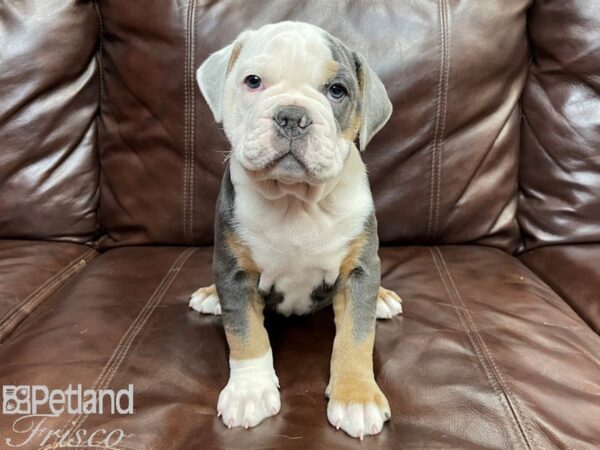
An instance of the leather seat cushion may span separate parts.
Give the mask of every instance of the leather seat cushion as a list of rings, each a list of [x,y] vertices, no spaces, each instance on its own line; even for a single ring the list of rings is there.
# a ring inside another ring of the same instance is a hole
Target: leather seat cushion
[[[584,244],[582,245],[566,245],[552,246],[535,249],[520,256],[521,260],[533,270],[538,276],[552,287],[589,325],[593,329],[600,334],[600,244]]]
[[[330,355],[334,333],[332,311],[328,308],[312,316],[290,319],[270,318],[268,323],[282,395],[282,412],[253,430],[228,430],[215,415],[216,397],[228,378],[227,350],[220,317],[201,316],[187,308],[188,297],[195,288],[212,282],[210,249],[136,247],[110,250],[93,260],[81,274],[33,312],[0,349],[0,384],[37,384],[65,388],[67,383],[119,389],[134,384],[135,411],[133,415],[60,416],[46,420],[45,426],[62,430],[122,429],[133,436],[124,443],[130,448],[239,448],[241,441],[246,448],[365,448],[362,444],[327,424],[324,391],[328,380]],[[471,246],[382,248],[383,284],[403,296],[405,313],[401,318],[378,322],[374,361],[377,380],[390,401],[393,417],[380,436],[368,439],[369,448],[421,448],[425,447],[482,448],[585,448],[598,443],[597,420],[600,415],[600,355],[600,339],[558,295],[515,258],[492,248]],[[0,416],[0,439],[15,438],[11,427],[14,416]]]
[[[86,246],[68,243],[57,243],[33,241],[22,241],[0,240],[0,342],[4,339],[25,317],[76,273],[92,258],[96,255],[95,251]]]

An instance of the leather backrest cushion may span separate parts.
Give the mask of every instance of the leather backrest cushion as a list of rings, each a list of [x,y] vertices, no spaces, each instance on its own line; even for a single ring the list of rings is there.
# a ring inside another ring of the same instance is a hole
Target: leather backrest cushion
[[[99,18],[93,3],[76,0],[37,0],[17,1],[11,0],[0,3],[0,238],[29,238],[67,240],[83,242],[91,240],[98,227],[97,206],[99,195],[99,165],[96,142],[96,121],[99,99],[99,74],[95,56],[99,33]]]
[[[234,1],[138,1],[106,0],[100,3],[104,23],[103,44],[104,88],[101,149],[102,167],[101,219],[108,233],[102,244],[108,246],[149,242],[209,244],[212,240],[213,211],[228,145],[195,84],[194,71],[210,53],[224,47],[243,30],[286,19],[308,21],[324,28],[367,56],[369,63],[385,83],[395,108],[392,119],[364,152],[376,203],[382,244],[414,242],[443,243],[476,242],[514,251],[519,241],[516,213],[520,114],[519,99],[525,80],[528,58],[526,15],[530,0],[447,1],[360,1],[322,0]]]
[[[600,51],[600,3],[596,0],[575,0],[567,2],[556,0],[537,2],[531,10],[529,28],[532,44],[532,62],[529,76],[523,96],[522,149],[519,174],[520,194],[518,219],[522,228],[526,250],[548,244],[600,242]]]

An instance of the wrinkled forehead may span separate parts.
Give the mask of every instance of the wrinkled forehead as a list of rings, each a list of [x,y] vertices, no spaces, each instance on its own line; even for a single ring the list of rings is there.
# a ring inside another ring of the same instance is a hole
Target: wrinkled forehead
[[[261,69],[267,72],[259,75],[272,77],[276,80],[284,79],[289,82],[307,83],[317,85],[332,78],[341,71],[348,72],[352,69],[348,50],[338,41],[322,29],[303,23],[292,23],[288,22],[266,26],[252,33],[244,42],[240,57],[240,70],[250,73],[257,68]]]

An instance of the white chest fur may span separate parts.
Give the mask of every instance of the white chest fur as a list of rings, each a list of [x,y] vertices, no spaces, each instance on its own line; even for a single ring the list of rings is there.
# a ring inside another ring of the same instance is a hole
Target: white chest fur
[[[324,188],[326,194],[316,201],[308,202],[293,195],[285,195],[275,199],[268,199],[251,186],[251,182],[240,168],[232,167],[231,174],[236,193],[235,208],[236,231],[245,245],[250,248],[253,259],[261,272],[260,289],[267,292],[274,286],[277,292],[283,294],[284,300],[277,305],[277,310],[284,315],[308,313],[312,308],[311,292],[322,283],[333,284],[338,277],[340,265],[348,252],[350,242],[362,231],[367,218],[373,210],[373,203],[364,166],[357,151],[350,154],[341,175],[333,186]]]

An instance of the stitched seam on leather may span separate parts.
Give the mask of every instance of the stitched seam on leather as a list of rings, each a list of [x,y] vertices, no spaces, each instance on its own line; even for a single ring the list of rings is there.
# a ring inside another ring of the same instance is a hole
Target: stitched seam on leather
[[[447,104],[449,80],[449,74],[451,59],[451,31],[450,20],[447,1],[443,1],[443,12],[442,16],[444,20],[445,38],[445,63],[443,87],[442,106],[442,112],[440,118],[441,121],[440,132],[438,136],[437,167],[437,188],[435,200],[434,219],[432,229],[432,238],[437,237],[440,202],[440,193],[442,178],[442,160],[447,112]]]
[[[479,332],[472,317],[457,288],[451,276],[444,258],[442,252],[438,249],[441,261],[459,301],[464,309],[466,317],[483,349],[484,353],[488,359],[495,374],[500,382],[500,385],[509,402],[511,409],[515,415],[515,418],[524,436],[527,445],[530,449],[534,441],[531,429],[524,413],[516,396],[510,391],[502,373],[498,367],[492,354],[489,350],[483,338]]]
[[[440,24],[440,65],[438,81],[438,91],[436,99],[436,113],[434,125],[434,135],[431,147],[430,188],[429,210],[427,228],[427,239],[430,241],[434,240],[437,232],[437,218],[439,206],[439,195],[441,171],[441,154],[440,137],[443,132],[442,127],[442,115],[446,110],[447,88],[448,56],[448,30],[446,17],[447,5],[446,0],[438,0],[438,17]],[[443,122],[445,125],[445,118]]]
[[[72,261],[66,266],[47,280],[39,287],[31,293],[21,302],[8,312],[0,321],[0,341],[4,341],[9,335],[17,323],[22,320],[63,284],[73,275],[83,268],[96,254],[95,250],[91,249],[86,252]]]
[[[190,245],[194,240],[194,180],[195,158],[195,79],[194,73],[195,57],[195,20],[196,0],[191,0],[189,29],[190,31],[190,43],[191,47],[189,59],[189,81],[188,83],[190,91],[190,113],[189,117],[190,123],[189,130],[189,173],[188,177],[189,191],[189,203],[188,207],[189,223],[189,232]]]
[[[183,229],[184,241],[189,244],[193,241],[194,189],[194,145],[195,135],[194,131],[195,109],[194,66],[195,38],[194,40],[195,8],[196,0],[189,0],[186,18],[185,49],[184,72],[184,107],[185,111],[184,118],[184,175],[183,198]]]
[[[437,161],[435,154],[436,151],[437,129],[438,118],[441,111],[440,104],[442,85],[443,57],[440,57],[440,67],[438,79],[438,91],[436,99],[436,112],[434,124],[434,136],[431,145],[430,182],[429,207],[427,229],[427,239],[430,240],[433,211],[433,202],[435,186],[435,178],[436,170],[435,165]],[[442,53],[444,44],[443,43],[444,36],[442,31],[440,31],[440,53]],[[441,1],[438,0],[438,21],[441,14],[439,5]]]
[[[97,53],[97,57],[99,66],[99,76],[100,80],[99,93],[99,107],[103,96],[104,76],[103,59],[102,57],[103,53],[103,45],[104,27],[99,4],[97,0],[94,3],[95,9],[98,17],[99,25],[99,30],[100,34],[99,39],[99,48]]]
[[[189,122],[189,108],[188,87],[189,81],[188,77],[189,69],[188,67],[189,63],[189,19],[191,3],[188,3],[188,8],[186,18],[184,68],[184,123],[184,159],[183,178],[182,209],[182,222],[184,242],[188,243],[189,241],[187,229],[187,218],[188,212],[187,208],[188,202],[188,181],[187,177],[188,173],[188,146],[189,134],[188,130]]]
[[[134,341],[149,319],[180,272],[182,267],[197,249],[189,248],[182,252],[169,269],[167,273],[156,287],[154,291],[121,338],[109,360],[101,372],[92,389],[96,390],[101,389],[106,389],[112,380],[126,356]],[[50,446],[44,447],[44,449],[48,449],[59,448],[61,440],[69,441],[72,437],[81,427],[89,415],[87,414],[81,414],[74,420],[69,420],[63,427],[57,438]],[[72,425],[67,432],[67,426]]]
[[[103,46],[104,26],[100,9],[99,0],[95,0],[94,4],[99,23],[99,47],[96,56],[98,63],[99,76],[98,109],[96,117],[96,150],[98,157],[98,164],[100,160],[100,140],[102,104],[102,100],[104,96],[104,77],[103,54]],[[99,215],[101,197],[99,194],[96,211],[96,219],[101,231],[102,228]],[[103,234],[100,230],[91,244],[96,248],[98,248],[98,244]],[[96,187],[98,194],[100,190],[101,176],[101,170],[99,168]]]
[[[460,321],[477,356],[481,366],[493,389],[497,395],[507,414],[513,423],[516,436],[526,448],[531,449],[533,440],[526,422],[522,420],[523,414],[519,407],[518,403],[507,388],[507,384],[504,379],[480,334],[457,288],[445,262],[442,252],[438,247],[429,248],[433,260],[449,298],[455,307]]]

